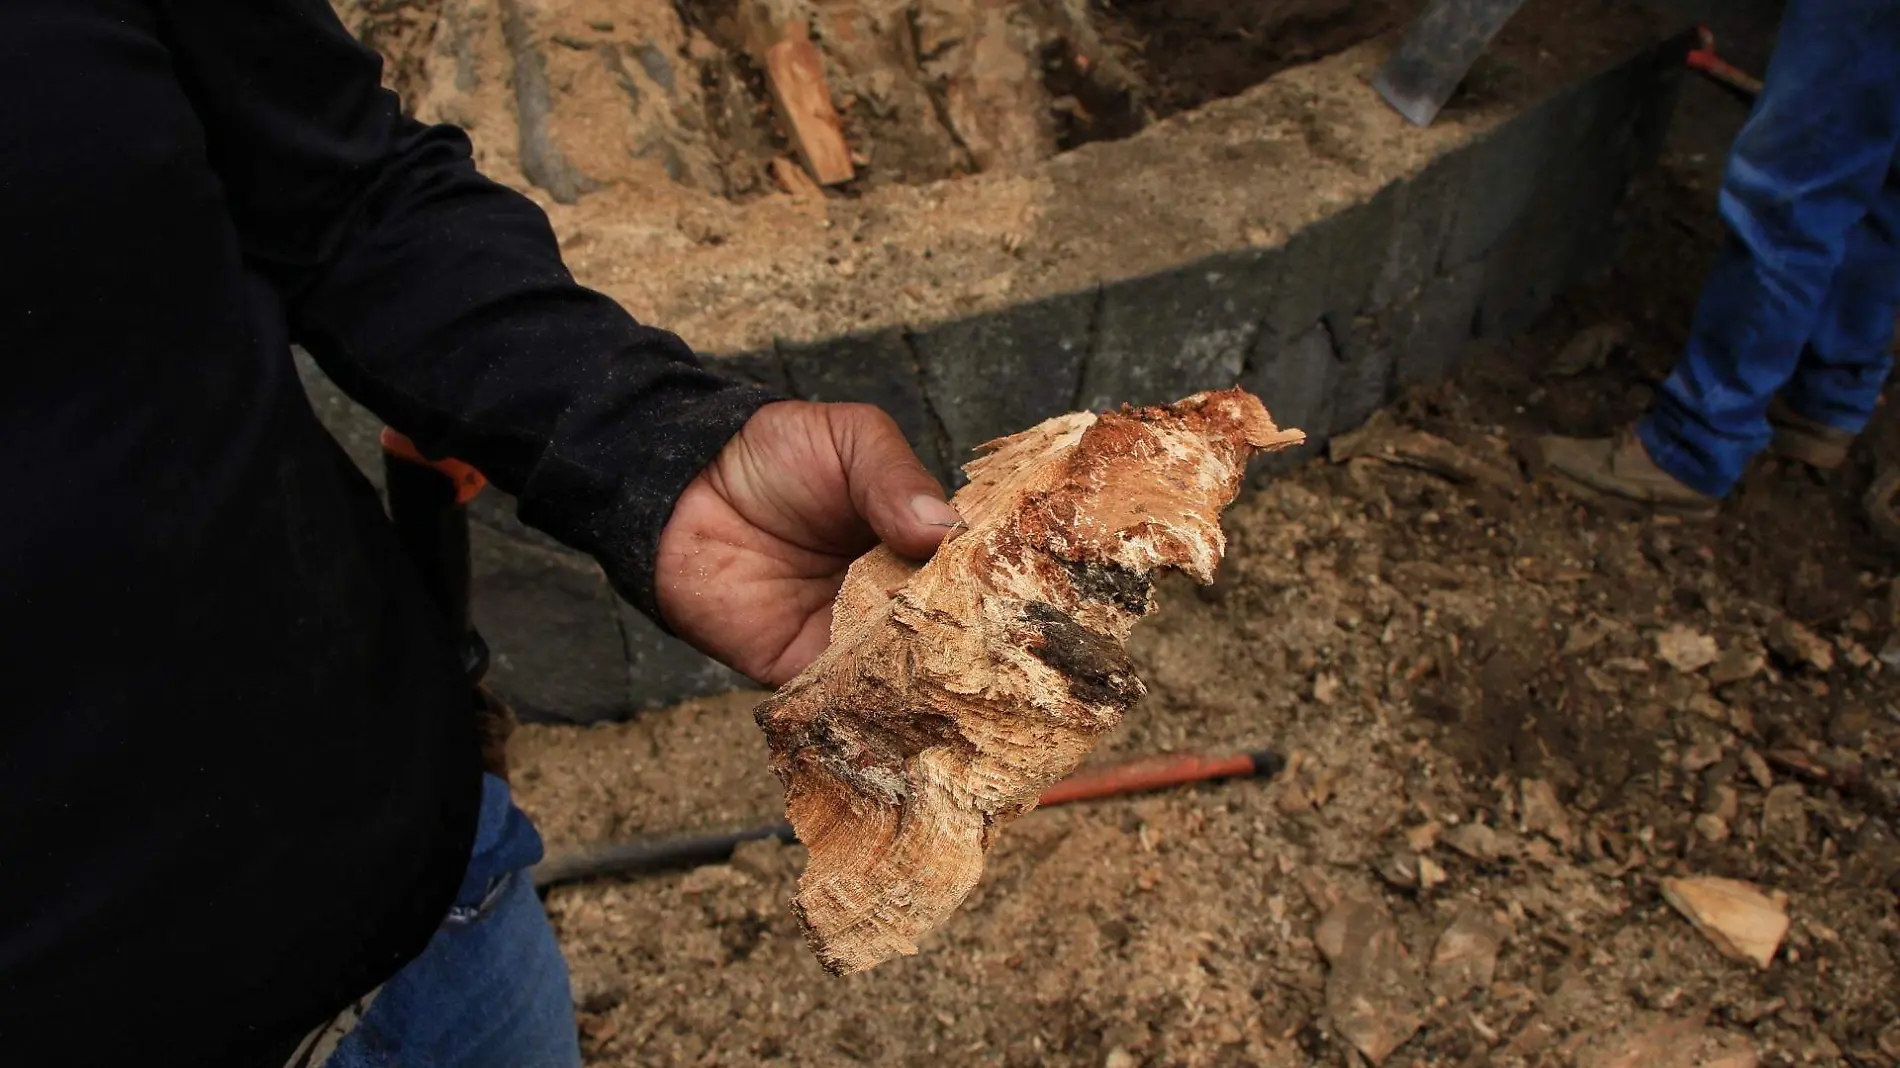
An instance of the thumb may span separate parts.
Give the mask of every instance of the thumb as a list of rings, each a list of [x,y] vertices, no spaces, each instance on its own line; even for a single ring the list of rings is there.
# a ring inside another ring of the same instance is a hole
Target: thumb
[[[899,554],[916,559],[927,558],[962,519],[947,502],[940,483],[926,470],[890,416],[872,405],[831,405],[832,428],[853,505],[879,539]]]

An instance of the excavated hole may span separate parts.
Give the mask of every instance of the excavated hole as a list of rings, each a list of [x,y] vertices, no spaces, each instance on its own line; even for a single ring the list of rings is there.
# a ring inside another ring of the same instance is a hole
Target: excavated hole
[[[740,201],[775,192],[771,163],[795,152],[772,108],[761,60],[760,10],[808,24],[858,167],[857,178],[828,192],[849,197],[882,185],[925,183],[983,171],[1014,171],[1087,143],[1127,138],[1155,121],[1243,91],[1285,68],[1323,58],[1391,28],[1417,6],[1413,0],[609,0],[561,5],[512,0],[485,5],[446,0],[333,0],[362,38],[386,54],[390,81],[412,101],[470,128],[479,143],[510,156],[520,144],[554,147],[562,158],[538,161],[531,171],[571,174],[580,191],[665,182]],[[548,70],[548,106],[523,110],[506,89],[524,65]],[[501,42],[495,12],[526,11],[532,39]]]

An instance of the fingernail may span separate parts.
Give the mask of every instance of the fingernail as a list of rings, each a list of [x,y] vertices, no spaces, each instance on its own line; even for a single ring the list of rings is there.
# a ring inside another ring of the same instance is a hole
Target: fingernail
[[[919,522],[927,525],[948,528],[962,525],[963,519],[949,504],[932,496],[921,494],[912,498],[910,503],[912,512]]]

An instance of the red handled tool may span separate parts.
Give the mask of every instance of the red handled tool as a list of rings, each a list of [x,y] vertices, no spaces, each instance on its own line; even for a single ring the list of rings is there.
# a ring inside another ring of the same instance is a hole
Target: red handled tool
[[[797,840],[795,830],[788,822],[724,833],[588,845],[553,853],[533,869],[534,885],[542,887],[612,875],[648,874],[721,862],[729,858],[738,844],[772,837],[787,844]],[[1257,776],[1269,777],[1284,769],[1284,759],[1271,752],[1256,752],[1224,756],[1173,755],[1147,758],[1080,773],[1058,783],[1040,795],[1039,808],[1157,790],[1204,781]]]
[[[1698,46],[1687,54],[1687,64],[1691,70],[1701,74],[1743,102],[1752,104],[1762,90],[1762,81],[1722,59],[1717,52],[1713,33],[1706,25],[1697,28]]]
[[[467,506],[487,484],[483,475],[468,464],[453,459],[429,460],[403,435],[387,427],[381,435],[388,506],[396,537],[420,575],[429,595],[459,639],[459,660],[468,680],[486,770],[507,779],[506,742],[514,724],[513,713],[482,684],[489,664],[489,650],[474,625],[472,613],[472,576]]]
[[[389,512],[399,541],[418,570],[433,601],[462,639],[462,664],[472,686],[480,684],[487,668],[488,650],[473,625],[471,609],[471,570],[467,505],[486,485],[484,477],[469,465],[452,459],[433,461],[422,455],[407,437],[387,427],[381,434]]]

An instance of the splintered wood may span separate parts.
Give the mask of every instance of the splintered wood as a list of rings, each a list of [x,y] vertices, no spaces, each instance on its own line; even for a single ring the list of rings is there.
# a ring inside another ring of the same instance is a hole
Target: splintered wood
[[[1225,547],[1218,517],[1235,496],[1250,456],[1303,442],[1302,432],[1277,428],[1258,398],[1239,389],[1194,395],[1170,407],[1065,415],[993,443],[965,469],[972,480],[953,500],[965,522],[921,568],[881,548],[853,563],[835,603],[830,646],[818,661],[757,709],[793,824],[811,856],[793,905],[819,958],[832,973],[848,974],[916,950],[916,940],[955,910],[980,878],[985,852],[1004,825],[1034,808],[1038,794],[1077,768],[1094,744],[1145,691],[1122,646],[1137,620],[1153,608],[1152,574],[1169,567],[1210,583]]]

